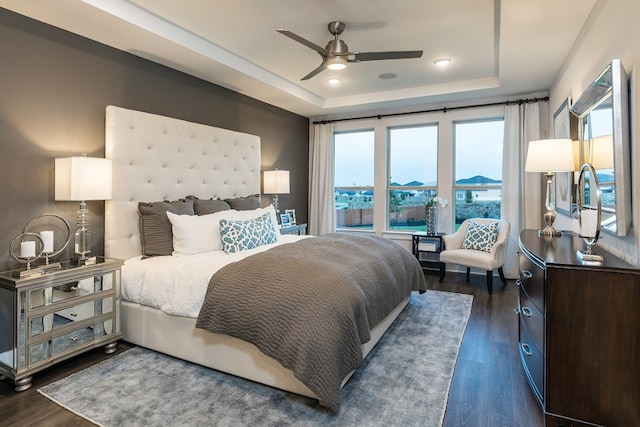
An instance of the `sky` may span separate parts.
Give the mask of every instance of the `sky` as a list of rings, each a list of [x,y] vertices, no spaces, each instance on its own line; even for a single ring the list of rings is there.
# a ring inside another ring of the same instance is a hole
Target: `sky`
[[[503,126],[503,120],[484,122],[467,122],[455,124],[455,135],[456,153],[455,160],[456,180],[480,175],[501,181]],[[427,184],[437,182],[437,140],[438,130],[436,124],[417,127],[391,128],[390,133],[391,181],[403,184],[413,181],[417,181]],[[373,186],[374,141],[374,132],[372,131],[336,134],[335,143],[336,172],[335,186]]]

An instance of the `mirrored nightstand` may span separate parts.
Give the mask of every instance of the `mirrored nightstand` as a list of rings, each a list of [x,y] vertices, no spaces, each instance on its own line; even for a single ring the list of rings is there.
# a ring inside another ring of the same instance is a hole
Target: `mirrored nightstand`
[[[0,373],[14,381],[16,392],[30,388],[33,374],[56,363],[91,349],[102,346],[107,354],[115,352],[118,340],[122,337],[119,318],[120,300],[120,271],[123,261],[101,257],[92,257],[83,266],[69,261],[61,262],[61,269],[22,278],[15,276],[14,271],[0,272],[0,315],[4,330],[0,338]]]

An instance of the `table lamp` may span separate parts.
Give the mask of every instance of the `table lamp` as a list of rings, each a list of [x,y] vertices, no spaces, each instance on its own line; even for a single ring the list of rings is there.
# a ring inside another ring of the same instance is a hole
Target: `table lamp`
[[[263,176],[264,194],[273,194],[274,196],[273,203],[277,215],[279,213],[278,202],[278,194],[289,194],[290,188],[289,171],[276,169],[271,171],[264,171]]]
[[[546,192],[545,205],[546,211],[544,215],[546,226],[538,232],[540,236],[553,237],[561,235],[560,231],[556,230],[553,226],[556,217],[554,205],[554,200],[552,197],[552,185],[555,172],[574,172],[574,156],[573,143],[571,139],[546,139],[544,140],[537,140],[529,142],[525,168],[526,172],[541,172],[545,174],[546,180]]]
[[[77,230],[75,234],[75,253],[79,255],[79,263],[85,263],[87,255],[91,250],[91,234],[88,226],[86,201],[93,200],[110,200],[112,195],[112,161],[108,159],[88,157],[84,156],[55,159],[55,201],[79,201],[80,205],[77,214]]]

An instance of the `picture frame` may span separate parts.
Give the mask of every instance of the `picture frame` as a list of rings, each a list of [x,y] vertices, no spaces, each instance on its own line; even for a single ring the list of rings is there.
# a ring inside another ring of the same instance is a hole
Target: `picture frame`
[[[289,213],[285,213],[280,215],[281,225],[283,227],[288,227],[292,225],[293,225],[291,221],[291,216]]]
[[[574,191],[575,187],[574,172],[559,172],[555,174],[554,202],[556,211],[571,217],[575,201]],[[557,139],[568,139],[577,140],[577,119],[570,111],[571,100],[568,96],[558,108],[553,115],[553,137]]]
[[[285,214],[289,214],[290,216],[291,221],[291,225],[293,225],[297,224],[296,218],[295,211],[294,209],[287,209],[286,211],[285,209]]]

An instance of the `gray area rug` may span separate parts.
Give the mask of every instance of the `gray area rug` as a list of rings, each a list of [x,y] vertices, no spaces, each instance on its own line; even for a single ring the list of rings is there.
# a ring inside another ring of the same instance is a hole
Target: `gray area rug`
[[[422,295],[414,294],[410,302],[342,391],[341,409],[337,415],[308,398],[279,390],[186,362],[139,347],[121,353],[77,373],[41,388],[39,392],[64,407],[96,424],[106,426],[332,426],[440,426],[443,419],[456,360],[471,308],[473,296],[437,291],[429,291]]]

